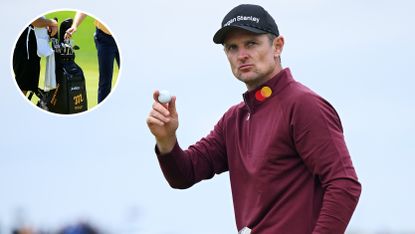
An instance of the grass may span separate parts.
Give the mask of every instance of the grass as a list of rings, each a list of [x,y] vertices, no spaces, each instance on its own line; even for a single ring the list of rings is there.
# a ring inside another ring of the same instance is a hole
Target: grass
[[[93,36],[95,31],[94,18],[87,16],[75,32],[72,37],[74,44],[79,46],[80,50],[75,51],[76,56],[75,61],[83,70],[86,82],[86,86],[88,103],[88,109],[90,109],[97,105],[98,77],[98,64],[97,51],[95,45]],[[58,11],[46,15],[46,18],[58,18],[58,24],[68,18],[72,18],[76,15],[74,11]],[[41,71],[39,85],[40,88],[44,89],[44,82],[46,63],[46,58],[41,58]],[[114,87],[118,78],[118,66],[114,60],[114,71],[112,83],[112,87]],[[32,101],[35,105],[39,99],[37,97],[33,96]]]

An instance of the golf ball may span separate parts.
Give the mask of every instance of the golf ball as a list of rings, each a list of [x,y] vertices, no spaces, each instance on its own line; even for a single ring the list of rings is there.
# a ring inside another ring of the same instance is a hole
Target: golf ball
[[[165,90],[160,90],[162,91],[159,91],[158,101],[163,104],[168,103],[171,101],[171,93],[170,95],[169,91]]]

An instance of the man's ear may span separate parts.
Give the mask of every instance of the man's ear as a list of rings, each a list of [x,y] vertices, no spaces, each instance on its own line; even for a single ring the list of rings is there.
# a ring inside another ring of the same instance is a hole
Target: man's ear
[[[281,53],[282,53],[285,41],[283,36],[281,35],[277,37],[276,37],[273,42],[273,45],[275,49],[275,52],[274,57],[280,57]]]

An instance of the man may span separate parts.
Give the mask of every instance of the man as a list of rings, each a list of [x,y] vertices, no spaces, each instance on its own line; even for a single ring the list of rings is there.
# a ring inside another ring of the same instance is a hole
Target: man
[[[98,103],[102,102],[109,94],[111,91],[113,74],[114,64],[114,59],[116,60],[118,68],[120,67],[120,60],[118,48],[114,39],[110,31],[99,21],[95,19],[94,23],[96,27],[96,31],[94,35],[94,39],[97,50],[98,57],[99,71],[98,94]],[[78,27],[83,21],[87,15],[85,13],[78,11],[75,15],[72,26],[67,30],[64,36],[65,39],[68,39],[72,37],[72,34],[76,32]]]
[[[50,36],[54,36],[57,32],[57,21],[53,19],[47,19],[44,17],[39,17],[30,24],[22,33],[19,37],[14,49],[13,58],[13,69],[15,74],[15,78],[19,87],[25,96],[28,91],[37,91],[38,87],[40,72],[40,59],[38,51],[37,39],[35,33],[35,28],[46,28],[50,35]]]
[[[221,29],[214,35],[214,42],[223,45],[233,73],[237,79],[245,83],[248,90],[243,95],[243,102],[231,107],[218,122],[210,134],[186,150],[182,150],[178,144],[175,133],[178,126],[178,117],[175,106],[175,96],[167,105],[155,102],[147,120],[148,125],[156,140],[156,152],[163,174],[172,187],[182,189],[187,188],[200,181],[229,170],[237,228],[241,233],[282,234],[332,233],[343,234],[357,204],[361,189],[346,146],[339,117],[333,107],[314,92],[294,80],[288,68],[282,69],[280,56],[284,45],[284,38],[280,35],[275,21],[262,7],[255,5],[240,5],[231,10],[224,18]],[[157,100],[159,92],[155,91],[153,99]]]

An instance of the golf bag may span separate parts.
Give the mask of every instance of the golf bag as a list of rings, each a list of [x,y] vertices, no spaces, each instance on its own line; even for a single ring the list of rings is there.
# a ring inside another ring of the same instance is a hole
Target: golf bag
[[[38,89],[35,93],[39,98],[38,106],[51,112],[65,114],[78,113],[87,110],[87,99],[84,74],[82,70],[75,62],[75,58],[74,49],[79,49],[79,47],[71,45],[69,41],[64,39],[64,35],[66,31],[72,24],[73,19],[67,19],[60,24],[59,35],[59,41],[56,37],[52,38],[52,45],[55,55],[56,88],[49,91],[43,91],[42,89]],[[31,99],[31,95],[29,95],[29,99]]]

